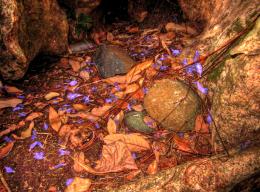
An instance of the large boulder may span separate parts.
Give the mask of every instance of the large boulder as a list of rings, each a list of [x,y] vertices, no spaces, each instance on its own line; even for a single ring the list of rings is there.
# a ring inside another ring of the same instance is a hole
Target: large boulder
[[[23,1],[11,0],[0,0],[0,73],[3,78],[6,79],[16,80],[22,78],[26,72],[29,64],[37,54],[41,53],[48,54],[60,54],[67,51],[67,45],[68,25],[66,15],[60,8],[56,0],[27,0]]]
[[[181,81],[166,79],[156,81],[154,85],[150,88],[147,94],[144,99],[144,106],[149,115],[156,120],[161,123],[162,127],[166,129],[176,131],[185,131],[192,130],[194,125],[195,119],[201,108],[199,96],[187,85]]]

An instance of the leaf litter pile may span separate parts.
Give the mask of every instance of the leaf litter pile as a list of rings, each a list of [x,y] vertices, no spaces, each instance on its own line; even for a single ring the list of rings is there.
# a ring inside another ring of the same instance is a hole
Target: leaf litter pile
[[[148,175],[156,174],[160,171],[199,157],[208,156],[218,150],[213,147],[212,138],[209,125],[212,121],[206,102],[201,114],[197,116],[195,126],[191,132],[171,132],[162,128],[160,124],[146,114],[142,121],[154,131],[148,134],[131,130],[125,123],[124,118],[127,112],[133,111],[144,112],[143,99],[156,79],[168,78],[173,79],[180,79],[188,83],[193,90],[197,91],[203,101],[207,100],[207,89],[198,81],[203,75],[203,58],[197,51],[189,57],[182,55],[181,48],[189,33],[184,31],[162,33],[160,29],[146,29],[142,30],[137,27],[119,24],[116,28],[106,33],[104,43],[120,45],[127,49],[129,54],[137,63],[127,74],[104,79],[100,78],[99,72],[93,60],[94,48],[84,52],[67,55],[49,67],[48,72],[40,72],[36,75],[30,74],[22,84],[10,85],[3,85],[0,99],[1,129],[0,135],[1,141],[0,155],[1,161],[1,180],[6,189],[10,188],[14,191],[61,191],[72,192],[101,190],[105,188],[113,188]],[[98,36],[95,41],[98,45],[100,41]]]

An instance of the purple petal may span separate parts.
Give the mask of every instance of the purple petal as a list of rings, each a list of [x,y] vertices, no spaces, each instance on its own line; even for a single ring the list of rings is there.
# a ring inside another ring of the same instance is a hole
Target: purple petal
[[[196,63],[195,65],[195,69],[197,73],[201,76],[203,71],[203,68],[201,64],[200,63]]]
[[[185,67],[188,63],[188,62],[187,58],[184,58],[182,62],[182,63]]]
[[[14,169],[8,166],[4,166],[6,174],[7,173],[15,173]]]
[[[131,110],[132,109],[130,104],[129,105],[128,103],[127,108],[130,112]]]
[[[203,94],[207,94],[208,92],[208,88],[204,88],[202,84],[198,82],[195,82],[195,84],[196,84],[199,91]]]
[[[66,180],[66,186],[68,186],[75,180],[72,178],[70,178]]]
[[[175,56],[177,56],[181,54],[181,51],[177,49],[171,49],[172,54]]]
[[[38,147],[43,148],[43,144],[41,142],[37,141],[36,141],[30,145],[29,151],[30,151],[36,147],[36,146],[40,146]]]
[[[43,126],[43,129],[46,130],[47,130],[49,126],[47,126],[49,125],[45,122]]]
[[[73,80],[69,82],[70,87],[71,86],[73,86],[77,85],[78,82],[75,80]]]
[[[112,99],[110,98],[106,98],[105,101],[105,103],[112,103]]]
[[[183,132],[179,132],[177,133],[179,137],[183,138],[184,137],[184,133]]]
[[[88,104],[90,101],[90,97],[88,96],[84,96],[83,98],[83,102],[86,104]]]
[[[63,156],[71,154],[70,153],[70,151],[62,149],[57,150],[59,151],[59,156]]]
[[[24,95],[20,95],[16,98],[23,99],[25,99],[25,96]]]
[[[76,93],[68,93],[67,97],[69,100],[73,100],[83,95]]]
[[[23,117],[27,116],[27,113],[23,112],[22,112],[18,114],[19,117]]]
[[[209,113],[206,119],[207,123],[210,124],[212,123],[212,117]]]
[[[34,157],[36,160],[40,160],[44,159],[44,152],[36,152],[34,153]]]
[[[143,88],[144,95],[145,94],[149,93],[148,92],[148,88],[144,87]]]
[[[199,51],[195,51],[195,54],[193,60],[195,62],[199,60],[200,55]]]
[[[137,154],[135,153],[131,153],[132,158],[135,159],[137,158]]]
[[[52,168],[54,169],[57,169],[62,167],[66,165],[65,163],[61,163],[56,165]]]
[[[23,104],[21,104],[17,105],[17,106],[13,108],[13,112],[21,110],[25,107],[24,106]]]
[[[97,123],[95,123],[95,126],[98,130],[100,127],[101,126]]]
[[[10,143],[8,142],[12,142],[12,138],[11,140],[8,136],[5,136],[4,139],[4,141]]]

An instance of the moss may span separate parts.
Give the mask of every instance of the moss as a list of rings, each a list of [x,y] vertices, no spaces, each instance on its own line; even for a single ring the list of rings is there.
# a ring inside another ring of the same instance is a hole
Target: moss
[[[208,76],[208,80],[211,81],[216,81],[219,77],[222,71],[225,64],[226,59],[225,61],[224,59],[224,61],[222,61],[220,65],[219,65],[214,69],[213,70]]]

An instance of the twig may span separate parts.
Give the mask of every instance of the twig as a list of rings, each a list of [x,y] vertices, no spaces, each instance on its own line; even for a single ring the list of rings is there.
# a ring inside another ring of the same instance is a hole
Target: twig
[[[3,175],[1,169],[0,172],[0,177],[1,181],[5,188],[8,192],[12,192],[11,191]]]

